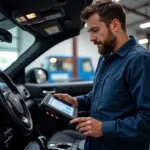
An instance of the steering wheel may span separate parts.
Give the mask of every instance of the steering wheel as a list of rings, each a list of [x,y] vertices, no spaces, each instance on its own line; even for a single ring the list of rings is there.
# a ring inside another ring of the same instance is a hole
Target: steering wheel
[[[0,70],[0,78],[6,83],[10,90],[10,91],[4,94],[0,89],[0,106],[3,110],[5,114],[6,114],[8,119],[10,119],[10,120],[12,124],[14,129],[18,131],[20,133],[24,135],[30,135],[33,129],[33,124],[31,116],[29,111],[22,96],[20,94],[16,86],[13,81],[9,78],[7,74],[6,74]]]

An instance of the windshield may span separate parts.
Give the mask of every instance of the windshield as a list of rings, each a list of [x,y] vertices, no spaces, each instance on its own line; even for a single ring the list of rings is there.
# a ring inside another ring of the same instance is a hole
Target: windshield
[[[13,36],[12,39],[12,43],[0,42],[0,68],[1,70],[5,70],[8,67],[15,61],[17,60],[20,55],[24,52],[33,44],[35,40],[34,36],[30,34],[18,27],[15,27],[7,31],[11,32],[12,36]]]

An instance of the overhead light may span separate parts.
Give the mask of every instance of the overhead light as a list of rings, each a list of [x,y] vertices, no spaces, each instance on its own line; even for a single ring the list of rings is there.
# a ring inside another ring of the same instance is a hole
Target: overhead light
[[[141,24],[140,27],[140,28],[144,29],[150,27],[150,22],[146,22],[148,23]]]
[[[32,19],[37,17],[35,13],[30,13],[32,14],[28,14],[25,16],[29,19]]]
[[[20,17],[16,18],[15,19],[19,22],[25,22],[26,20],[27,19],[23,16]]]
[[[115,2],[121,1],[119,0],[111,0]]]
[[[142,39],[137,42],[142,45],[143,44],[147,44],[148,43],[148,39]]]

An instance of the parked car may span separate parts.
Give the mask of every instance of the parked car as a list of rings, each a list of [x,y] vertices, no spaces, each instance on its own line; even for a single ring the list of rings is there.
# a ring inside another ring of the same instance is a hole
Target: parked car
[[[77,60],[77,78],[74,79],[73,76],[73,58],[68,56],[47,56],[45,60],[44,61],[43,67],[48,73],[48,82],[51,83],[61,82],[70,81],[92,81],[94,76],[94,68],[92,63],[91,58],[87,57],[78,57]]]

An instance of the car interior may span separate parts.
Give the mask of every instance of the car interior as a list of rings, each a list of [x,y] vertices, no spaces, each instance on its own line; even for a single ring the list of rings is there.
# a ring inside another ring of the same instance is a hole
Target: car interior
[[[53,56],[66,57],[64,65],[65,71],[72,69],[72,63],[74,71],[76,68],[77,52],[73,51],[69,57],[67,51],[69,46],[74,49],[77,49],[76,38],[84,31],[86,24],[80,20],[81,11],[87,6],[97,0],[44,0],[40,1],[34,0],[0,0],[0,150],[79,150],[83,150],[86,137],[82,134],[76,131],[76,125],[70,125],[68,121],[66,121],[61,118],[57,119],[49,114],[46,110],[41,108],[41,104],[43,100],[49,93],[53,94],[58,93],[66,93],[74,97],[80,95],[86,94],[92,89],[93,81],[87,81],[80,78],[76,78],[76,72],[74,72],[74,78],[68,79],[68,74],[54,74],[53,79],[61,78],[61,82],[49,83],[50,76],[49,73],[45,68],[51,68],[41,61],[45,61],[45,56],[48,57],[50,62],[56,62],[56,58],[50,58],[50,52]],[[150,4],[149,0],[120,0],[121,2],[127,13],[127,26],[129,33],[135,35],[140,44],[145,44],[144,46],[150,49],[150,45],[149,41],[150,37],[149,27],[150,23],[146,23],[150,18],[150,13],[149,8]],[[96,63],[96,57],[98,61],[99,55],[97,55],[97,47],[95,53],[93,49],[96,48],[90,46],[87,41],[88,36],[86,27],[86,32],[85,37],[80,40],[80,43],[86,47],[80,47],[82,56],[86,56]],[[55,53],[53,53],[51,49],[68,40],[73,40],[71,46],[67,43],[55,49]],[[80,111],[77,116],[89,116],[89,112]],[[85,70],[90,73],[90,67],[85,60]],[[72,56],[74,57],[73,62],[69,60]],[[61,50],[61,54],[57,52],[57,49]],[[91,76],[88,78],[93,79]],[[118,2],[118,0],[112,0]],[[60,69],[63,66],[59,66]],[[53,65],[52,67],[57,67]]]
[[[16,0],[0,0],[0,16],[2,16],[0,22],[0,38],[1,42],[11,43],[13,39],[12,34],[7,29],[17,26],[21,29],[29,33],[35,37],[33,44],[22,54],[18,58],[18,59],[3,71],[0,71],[0,150],[49,150],[47,149],[60,150],[65,149],[80,150],[84,149],[85,136],[82,134],[75,131],[75,127],[60,119],[56,119],[46,114],[46,112],[40,108],[40,104],[47,93],[67,93],[74,96],[85,94],[89,92],[92,88],[92,82],[76,82],[51,84],[47,83],[48,75],[44,69],[40,68],[35,68],[26,73],[25,69],[29,64],[49,49],[59,43],[65,40],[76,36],[80,34],[80,30],[83,28],[84,24],[80,19],[80,13],[86,6],[92,3],[92,0],[84,0],[80,1],[76,0],[44,0],[40,1],[32,0],[22,0],[24,1]],[[79,116],[88,116],[88,112],[79,112]],[[38,72],[42,72],[43,76],[38,76]],[[14,57],[13,55],[9,57]]]

